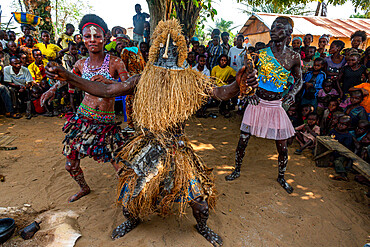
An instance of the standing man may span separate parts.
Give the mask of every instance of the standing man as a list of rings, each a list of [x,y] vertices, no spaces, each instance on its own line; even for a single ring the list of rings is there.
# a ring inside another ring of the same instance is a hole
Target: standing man
[[[236,42],[236,46],[232,47],[229,51],[228,55],[230,63],[230,67],[232,67],[237,73],[244,65],[244,59],[245,51],[243,46],[244,36],[241,34],[237,36]]]
[[[212,71],[212,70],[218,63],[219,58],[222,54],[222,50],[223,50],[220,44],[220,37],[217,35],[216,34],[213,38],[212,43],[212,47],[208,49],[209,63],[208,61],[209,66],[209,70]]]
[[[144,23],[148,17],[149,19],[150,17],[150,15],[146,13],[141,13],[141,6],[140,4],[136,4],[135,7],[135,11],[137,14],[133,16],[133,23],[134,27],[133,34],[133,40],[137,42],[138,44],[136,45],[140,46],[140,43],[144,41],[143,39],[144,27]]]
[[[229,44],[229,33],[227,32],[223,32],[221,35],[222,45],[221,43],[222,50],[223,48],[222,54],[227,55],[228,55],[229,51],[231,47]]]
[[[247,145],[251,135],[268,139],[275,140],[278,153],[278,176],[277,181],[289,194],[293,192],[293,188],[287,183],[284,177],[287,165],[288,159],[287,139],[293,136],[295,132],[291,122],[282,106],[283,102],[289,105],[293,104],[295,96],[302,86],[302,79],[300,55],[292,50],[286,47],[286,43],[292,34],[294,23],[289,17],[277,17],[271,26],[270,35],[272,42],[271,47],[260,50],[258,72],[259,87],[255,95],[248,99],[250,103],[246,109],[243,117],[239,142],[236,151],[235,170],[230,174],[224,178],[228,181],[234,180],[240,176],[240,169]],[[295,83],[291,90],[283,97],[283,92],[289,88],[288,81],[290,74],[294,77]]]

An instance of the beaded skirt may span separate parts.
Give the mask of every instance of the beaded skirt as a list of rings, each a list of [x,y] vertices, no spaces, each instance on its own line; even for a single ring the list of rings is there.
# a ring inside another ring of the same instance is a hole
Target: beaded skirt
[[[72,160],[81,159],[87,156],[99,162],[114,162],[115,152],[127,142],[128,137],[123,134],[119,125],[120,123],[100,121],[91,117],[88,117],[79,110],[77,113],[67,117],[67,121],[63,127],[63,131],[66,135],[63,141],[64,146],[63,153],[67,158]]]

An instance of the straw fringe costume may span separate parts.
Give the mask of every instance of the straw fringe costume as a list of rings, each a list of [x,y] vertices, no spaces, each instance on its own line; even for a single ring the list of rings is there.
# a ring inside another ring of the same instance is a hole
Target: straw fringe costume
[[[120,153],[117,161],[124,166],[120,175],[118,201],[125,207],[136,217],[142,218],[156,212],[163,216],[170,213],[173,205],[176,202],[180,204],[179,213],[183,215],[187,203],[199,197],[206,199],[212,208],[215,203],[215,193],[212,170],[206,167],[201,160],[195,153],[188,141],[184,136],[173,135],[171,136],[157,136],[149,132],[135,136],[130,143],[126,145]]]
[[[164,216],[171,213],[174,203],[180,203],[178,214],[181,215],[185,213],[185,209],[188,204],[192,207],[194,216],[197,221],[196,227],[199,233],[215,246],[222,243],[222,239],[207,226],[208,208],[214,206],[216,194],[212,169],[207,168],[195,153],[186,137],[184,137],[183,122],[191,116],[204,102],[207,97],[206,91],[211,85],[209,79],[200,73],[184,65],[187,54],[185,37],[181,33],[181,27],[176,19],[164,22],[160,21],[152,36],[153,40],[152,46],[149,52],[149,60],[136,87],[135,96],[133,107],[134,118],[139,128],[135,136],[120,151],[116,159],[121,168],[118,172],[119,178],[117,201],[123,205],[123,213],[128,220],[115,229],[112,234],[112,238],[118,238],[123,236],[134,228],[144,217],[154,213]]]
[[[153,42],[149,57],[149,61],[136,88],[134,104],[134,117],[141,130],[120,152],[116,161],[122,165],[118,191],[118,202],[128,209],[134,216],[142,218],[156,211],[163,215],[170,213],[174,201],[180,203],[180,214],[184,213],[186,203],[199,197],[209,201],[212,207],[215,201],[215,191],[212,173],[212,169],[207,168],[193,150],[187,139],[183,135],[183,129],[181,123],[191,116],[204,101],[207,96],[204,92],[210,83],[206,77],[190,68],[184,68],[183,65],[186,58],[186,44],[176,21],[167,21],[159,24],[153,35]],[[169,33],[177,47],[178,59],[174,64],[175,68],[169,69],[163,67],[156,61],[164,54],[160,54],[160,49],[166,42]]]

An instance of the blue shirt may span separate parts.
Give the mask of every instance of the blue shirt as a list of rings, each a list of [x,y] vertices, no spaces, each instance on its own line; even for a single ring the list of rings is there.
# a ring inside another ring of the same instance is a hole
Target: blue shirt
[[[317,97],[319,90],[323,88],[322,87],[323,82],[326,78],[326,74],[324,72],[320,71],[318,75],[317,75],[315,80],[313,84],[315,89],[315,97]],[[303,77],[303,81],[306,83],[313,83],[311,82],[310,82],[313,76],[313,72],[312,71],[308,71],[310,72],[305,73]],[[306,93],[304,90],[303,95]]]
[[[353,150],[353,138],[351,134],[347,132],[348,133],[340,133],[334,129],[329,132],[329,136],[334,136],[334,140],[335,139],[340,143],[346,147],[351,150]]]

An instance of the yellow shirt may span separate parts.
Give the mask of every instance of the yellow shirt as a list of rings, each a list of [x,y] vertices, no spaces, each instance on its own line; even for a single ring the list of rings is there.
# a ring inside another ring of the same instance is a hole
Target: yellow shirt
[[[54,44],[48,44],[47,46],[43,43],[38,43],[34,46],[39,49],[44,57],[49,60],[55,60],[58,55],[58,54],[61,49],[60,47]]]
[[[70,42],[74,42],[73,36],[70,36],[64,33],[63,33],[60,38],[61,38],[61,42],[60,45],[61,45],[63,49],[68,48],[69,41]]]
[[[226,68],[222,68],[218,65],[212,69],[211,76],[214,77],[215,77],[221,80],[216,82],[217,86],[221,86],[229,84],[227,82],[230,76],[236,77],[236,71],[232,68],[229,66],[224,67]]]
[[[45,66],[47,65],[48,61],[49,60],[43,59],[43,66],[39,66],[34,63],[36,62],[31,63],[28,67],[28,69],[30,72],[32,77],[36,84],[39,84],[42,80],[45,76],[46,78],[45,71]]]

